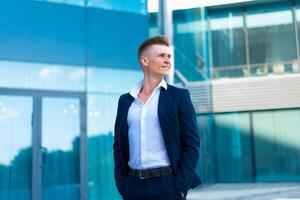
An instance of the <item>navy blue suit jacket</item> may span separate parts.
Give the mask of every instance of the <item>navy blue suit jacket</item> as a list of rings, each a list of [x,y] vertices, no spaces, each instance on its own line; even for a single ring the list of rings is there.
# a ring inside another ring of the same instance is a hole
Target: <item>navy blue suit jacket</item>
[[[174,182],[175,187],[180,191],[185,192],[189,189],[195,187],[201,183],[200,178],[196,175],[195,170],[199,155],[199,150],[200,142],[199,138],[195,112],[194,108],[192,104],[188,90],[168,85],[167,90],[162,87],[161,88],[158,105],[158,115],[165,145],[172,169],[175,175]],[[134,99],[128,92],[119,98],[115,128],[114,144],[113,145],[115,166],[114,171],[116,185],[120,193],[122,193],[123,184],[125,179],[128,175],[129,169],[128,163],[129,159],[129,152],[128,131],[127,116],[129,108]]]

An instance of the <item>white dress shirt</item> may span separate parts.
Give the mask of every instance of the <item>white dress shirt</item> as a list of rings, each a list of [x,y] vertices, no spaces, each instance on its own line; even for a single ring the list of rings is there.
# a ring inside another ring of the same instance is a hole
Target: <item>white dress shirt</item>
[[[170,165],[170,162],[167,153],[163,138],[158,116],[158,103],[160,92],[161,87],[167,89],[167,84],[163,78],[159,84],[154,90],[151,95],[145,103],[141,100],[138,96],[142,87],[143,81],[139,83],[133,88],[130,91],[130,95],[134,97],[134,100],[131,105],[129,109],[127,117],[128,127],[129,127],[128,132],[129,146],[130,156],[128,164],[132,169],[146,169],[166,166]]]

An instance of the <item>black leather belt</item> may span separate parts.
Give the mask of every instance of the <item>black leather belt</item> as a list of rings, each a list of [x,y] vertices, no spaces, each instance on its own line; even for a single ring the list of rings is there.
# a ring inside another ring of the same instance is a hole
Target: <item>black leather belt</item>
[[[172,170],[168,165],[167,167],[163,167],[150,169],[140,170],[134,169],[130,169],[129,173],[130,175],[139,177],[141,179],[145,179],[157,177],[168,175],[172,174]]]

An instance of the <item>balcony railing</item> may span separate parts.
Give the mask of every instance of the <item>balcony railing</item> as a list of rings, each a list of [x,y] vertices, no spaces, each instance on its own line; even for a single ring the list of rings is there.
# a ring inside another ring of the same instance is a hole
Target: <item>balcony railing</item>
[[[213,79],[229,78],[250,77],[264,76],[271,75],[289,74],[294,73],[299,73],[300,71],[299,63],[300,61],[294,60],[292,61],[278,62],[270,63],[266,63],[246,65],[229,66],[215,67],[213,69]]]

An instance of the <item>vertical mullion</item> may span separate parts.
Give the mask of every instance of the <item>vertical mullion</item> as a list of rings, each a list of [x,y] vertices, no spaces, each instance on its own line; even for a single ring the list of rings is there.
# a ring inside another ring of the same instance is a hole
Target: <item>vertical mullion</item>
[[[243,12],[243,27],[245,36],[245,40],[246,56],[246,62],[248,73],[248,77],[251,76],[250,60],[250,56],[249,41],[248,28],[247,21],[246,16],[247,18],[247,12],[245,9]]]
[[[299,50],[299,38],[298,34],[297,19],[297,11],[295,3],[292,8],[293,17],[295,32],[296,48],[297,58],[298,70],[299,68],[299,62],[300,58],[298,57],[300,57],[299,53],[300,55]]]
[[[87,158],[88,154],[87,147],[87,121],[86,106],[87,104],[86,95],[82,95],[80,99],[80,120],[79,124],[80,128],[80,174],[80,199],[82,200],[86,200],[88,199],[87,176],[87,164],[88,160]]]
[[[211,31],[212,32],[210,24],[211,24],[211,15],[212,14],[208,13],[208,19],[207,17],[208,21],[207,19],[208,25],[207,23],[208,31],[208,35],[209,39],[208,37],[209,42],[208,40],[209,52],[209,64],[210,76],[210,80],[213,80],[215,78],[214,75],[213,57],[213,48],[212,35]]]
[[[253,175],[252,177],[254,182],[256,182],[257,172],[256,166],[257,168],[256,160],[256,156],[255,151],[256,153],[255,146],[255,138],[253,126],[253,112],[249,112],[250,122],[250,134],[251,150],[252,167],[252,175]]]
[[[41,114],[42,106],[41,99],[39,95],[35,94],[34,96],[33,94],[33,128],[32,149],[33,156],[32,163],[32,200],[41,200],[41,148]]]

